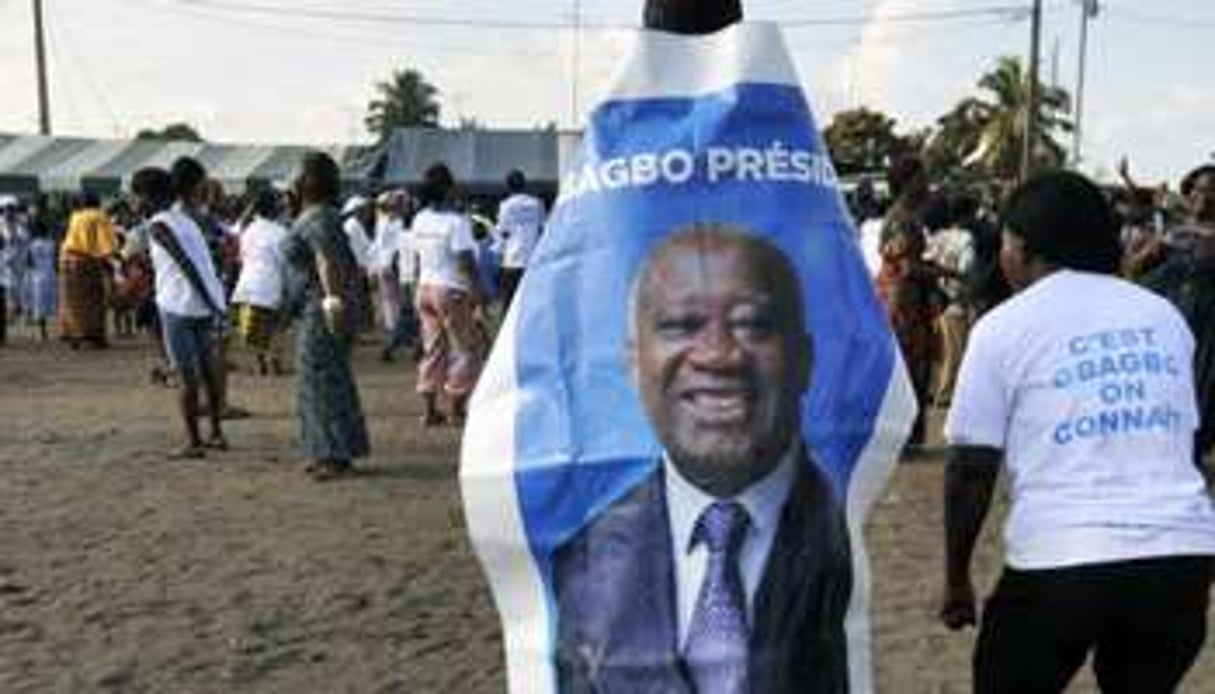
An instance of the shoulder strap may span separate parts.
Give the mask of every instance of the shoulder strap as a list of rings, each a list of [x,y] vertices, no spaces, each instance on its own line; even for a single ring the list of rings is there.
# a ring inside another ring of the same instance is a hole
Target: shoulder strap
[[[204,301],[215,316],[220,316],[224,313],[219,308],[210,292],[203,282],[201,274],[180,243],[176,243],[176,252],[164,244],[157,238],[157,234],[151,233],[150,238],[151,242],[159,244],[200,294]],[[161,229],[163,233],[177,241],[176,236],[169,224],[159,218],[153,218],[151,225],[155,228]]]

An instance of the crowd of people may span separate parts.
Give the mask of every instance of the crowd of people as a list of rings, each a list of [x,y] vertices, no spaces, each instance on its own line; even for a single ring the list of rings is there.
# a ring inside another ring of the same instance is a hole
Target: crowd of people
[[[887,310],[915,388],[921,415],[933,407],[948,408],[971,325],[1011,294],[1000,262],[1003,198],[998,186],[939,184],[932,182],[918,158],[896,160],[887,177],[889,196],[884,202],[870,181],[863,181],[848,199],[857,224],[859,244]],[[1148,190],[1135,183],[1124,160],[1120,168],[1123,185],[1101,189],[1118,229],[1122,251],[1118,273],[1175,301],[1196,335],[1203,336],[1215,323],[1215,269],[1210,266],[1215,243],[1206,241],[1215,227],[1215,166],[1200,166],[1183,179],[1176,193],[1166,185]],[[1198,377],[1204,412],[1215,403],[1215,337],[1200,340]],[[922,415],[908,441],[912,454],[926,441]],[[1199,449],[1207,452],[1215,441],[1215,431],[1205,424]]]
[[[1092,652],[1097,677],[1106,691],[1172,691],[1192,662],[1204,638],[1215,519],[1202,471],[1215,435],[1215,165],[1200,166],[1180,181],[1179,194],[1137,187],[1125,165],[1122,188],[1102,189],[1076,173],[1050,172],[1009,191],[934,185],[918,159],[896,161],[888,174],[889,205],[864,184],[850,197],[859,246],[887,312],[920,407],[908,453],[926,441],[924,413],[934,406],[949,410],[943,433],[949,447],[945,493],[947,567],[940,619],[952,629],[976,623],[978,612],[970,572],[971,557],[1001,465],[1010,473],[1012,502],[1004,574],[984,609],[974,668],[976,692],[1059,691]],[[52,326],[72,349],[108,347],[110,336],[145,331],[156,337],[165,363],[153,374],[176,389],[185,442],[172,456],[193,460],[229,446],[222,422],[241,413],[227,401],[228,342],[237,337],[266,377],[294,372],[300,443],[310,476],[322,481],[348,475],[371,448],[351,359],[359,341],[380,340],[380,358],[392,362],[403,347],[414,358],[424,426],[460,425],[500,318],[515,296],[545,224],[545,209],[520,171],[509,174],[495,220],[477,215],[444,163],[429,167],[419,186],[344,197],[337,163],[320,152],[305,155],[291,189],[260,188],[230,199],[193,158],[135,173],[128,196],[104,208],[90,194],[81,195],[61,234],[11,198],[0,204],[0,345],[11,320],[31,327],[33,339],[51,340]],[[282,342],[294,334],[294,361],[288,369]]]
[[[939,618],[951,630],[979,624],[972,674],[974,692],[1061,692],[1088,659],[1102,692],[1175,692],[1204,643],[1215,542],[1215,517],[1203,462],[1215,441],[1215,165],[1201,165],[1182,179],[1177,196],[1165,188],[1146,192],[1120,167],[1125,188],[1104,190],[1075,172],[1053,172],[1031,178],[1005,196],[933,188],[918,160],[896,165],[889,181],[896,200],[882,215],[864,189],[853,203],[873,220],[860,225],[860,238],[903,355],[921,410],[908,446],[924,442],[924,412],[933,405],[948,409],[943,434],[948,447],[944,492],[946,569]],[[980,612],[971,574],[971,559],[1002,468],[1008,474],[1011,505],[1004,530],[1004,570]]]
[[[404,347],[419,365],[418,382],[427,424],[459,423],[493,333],[495,306],[509,306],[546,220],[543,202],[529,193],[523,172],[510,172],[495,220],[484,218],[461,192],[446,165],[435,164],[412,193],[405,187],[343,197],[339,187],[330,200],[342,244],[349,252],[352,335],[383,331],[381,359],[392,362]],[[995,186],[935,186],[919,159],[894,161],[886,178],[886,200],[864,179],[849,197],[861,249],[888,312],[921,408],[907,451],[913,455],[926,440],[924,413],[949,406],[971,325],[1010,294],[999,263],[1001,195]],[[105,348],[112,336],[162,333],[164,273],[155,270],[159,246],[150,242],[147,210],[138,209],[132,196],[118,198],[103,209],[96,194],[84,191],[58,229],[39,205],[29,209],[12,196],[0,200],[0,345],[11,324],[30,326],[41,341],[57,336],[73,348]],[[293,288],[289,272],[290,226],[302,213],[298,191],[264,187],[233,197],[204,175],[188,207],[202,234],[223,296],[235,308],[218,311],[252,354],[260,375],[287,373],[284,344]],[[1138,186],[1125,161],[1119,168],[1123,187],[1103,189],[1119,227],[1123,251],[1120,273],[1173,299],[1197,335],[1211,331],[1215,309],[1215,283],[1206,269],[1215,250],[1204,240],[1215,218],[1215,168],[1202,166],[1183,180],[1179,194]],[[1204,411],[1215,401],[1215,335],[1199,340],[1198,388]],[[1215,441],[1215,424],[1204,421],[1198,451],[1207,451]],[[165,383],[182,376],[167,364],[152,369],[152,379]],[[306,335],[309,318],[302,313],[298,324]]]
[[[168,170],[148,167],[133,174],[129,192],[106,206],[90,191],[77,196],[70,215],[57,225],[35,205],[28,207],[15,198],[0,199],[0,345],[5,341],[10,324],[30,329],[30,338],[47,342],[56,336],[73,349],[107,349],[112,341],[146,333],[160,345],[151,380],[177,389],[185,442],[171,454],[173,458],[203,459],[209,449],[227,449],[223,420],[248,415],[227,400],[227,374],[236,361],[233,342],[246,351],[258,374],[271,377],[294,373],[301,442],[310,475],[323,480],[348,474],[371,449],[350,357],[356,343],[381,341],[380,358],[390,363],[404,347],[415,362],[424,426],[460,425],[498,320],[511,301],[545,223],[545,208],[520,171],[512,171],[505,179],[505,195],[495,218],[483,217],[442,162],[427,169],[420,186],[344,195],[339,169],[330,157],[316,152],[304,157],[291,187],[263,186],[229,197],[196,160],[183,156]],[[291,366],[284,354],[287,335],[294,335],[295,351]],[[205,438],[199,430],[202,417],[210,424]]]

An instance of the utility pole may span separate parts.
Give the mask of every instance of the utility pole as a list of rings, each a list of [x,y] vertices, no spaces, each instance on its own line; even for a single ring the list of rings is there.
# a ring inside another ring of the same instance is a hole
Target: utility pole
[[[1042,0],[1034,0],[1031,27],[1031,41],[1029,63],[1028,101],[1025,117],[1024,137],[1021,164],[1021,181],[1026,180],[1031,175],[1033,167],[1033,154],[1037,138],[1039,102],[1039,63],[1042,11]]]
[[[1085,84],[1088,28],[1089,21],[1098,15],[1100,8],[1099,0],[1079,0],[1081,7],[1081,16],[1077,80],[1074,115],[1073,148],[1072,158],[1073,166],[1078,166],[1082,158],[1082,132],[1083,104]]]
[[[46,62],[42,7],[42,0],[33,0],[33,9],[35,40],[40,134],[45,135],[51,135],[51,128],[48,83]]]

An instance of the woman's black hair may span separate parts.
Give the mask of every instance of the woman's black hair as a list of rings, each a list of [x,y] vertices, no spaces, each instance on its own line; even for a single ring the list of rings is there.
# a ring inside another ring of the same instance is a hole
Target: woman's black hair
[[[267,219],[272,219],[278,216],[281,210],[280,197],[276,191],[270,187],[264,187],[254,192],[252,203],[252,209],[255,214]]]
[[[526,186],[526,178],[523,172],[517,168],[509,172],[505,180],[507,190],[512,193],[522,193]]]
[[[1208,176],[1215,178],[1215,164],[1204,164],[1192,170],[1183,178],[1180,186],[1180,190],[1183,195],[1188,196],[1201,177]]]
[[[442,161],[431,165],[425,172],[418,196],[423,206],[440,206],[446,203],[455,186],[454,178],[449,168]]]
[[[322,151],[311,151],[304,154],[302,159],[300,176],[301,186],[301,192],[308,200],[300,200],[301,204],[311,201],[335,202],[341,194],[341,175],[339,167],[332,157]]]
[[[1107,274],[1117,273],[1121,262],[1122,252],[1119,230],[1111,209],[1100,189],[1085,177],[1074,172],[1056,171],[1034,177],[1015,190],[1006,205],[1002,218],[1005,229],[1022,239],[1028,252],[1062,268]]]

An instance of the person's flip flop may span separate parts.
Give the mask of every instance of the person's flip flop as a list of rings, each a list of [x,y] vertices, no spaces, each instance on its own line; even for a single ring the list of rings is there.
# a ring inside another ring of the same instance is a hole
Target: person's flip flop
[[[326,464],[315,466],[309,473],[313,481],[320,482],[330,481],[353,476],[356,474],[352,466],[346,465],[337,465]]]
[[[438,427],[445,426],[448,422],[447,417],[439,413],[432,414],[428,413],[422,415],[420,419],[421,423],[424,427]]]
[[[221,437],[212,437],[203,444],[204,448],[220,451],[225,451],[229,450],[229,445],[227,441],[224,437],[220,436]]]
[[[253,416],[250,411],[234,406],[226,406],[221,412],[221,420],[236,420],[247,419]]]
[[[204,459],[206,456],[206,449],[201,445],[197,445],[189,444],[169,453],[169,460],[193,460]]]

